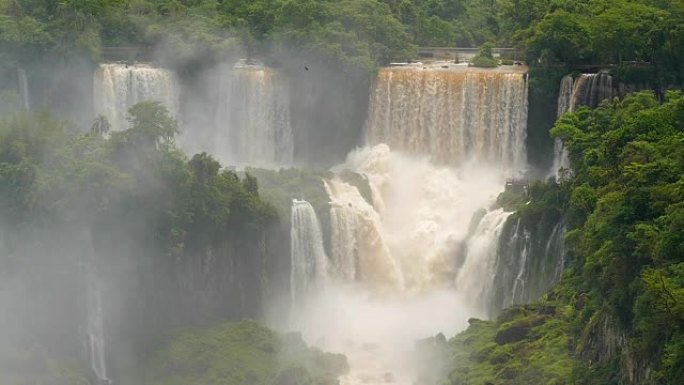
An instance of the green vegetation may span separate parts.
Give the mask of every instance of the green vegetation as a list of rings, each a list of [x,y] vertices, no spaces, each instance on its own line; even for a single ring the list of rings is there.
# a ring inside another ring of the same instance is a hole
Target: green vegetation
[[[530,189],[530,203],[521,203],[514,194],[502,195],[500,202],[518,206],[518,214],[523,220],[538,223],[564,216],[568,226],[566,241],[570,263],[559,286],[541,302],[527,307],[507,309],[496,322],[472,321],[469,329],[450,342],[456,354],[450,383],[491,384],[619,384],[627,377],[638,378],[638,382],[673,385],[684,382],[684,307],[684,241],[683,235],[684,167],[684,98],[680,92],[669,92],[661,105],[652,93],[644,92],[631,95],[622,100],[606,101],[593,111],[585,107],[560,118],[552,132],[564,139],[569,152],[575,175],[558,185],[554,182],[533,184]],[[507,330],[516,338],[509,343],[497,343],[496,339]]]
[[[261,314],[260,294],[268,273],[262,266],[271,256],[266,239],[271,227],[279,222],[275,208],[260,198],[255,178],[249,175],[241,178],[235,173],[224,169],[207,154],[198,154],[189,159],[174,146],[177,123],[158,102],[142,102],[130,108],[129,129],[104,136],[107,120],[97,119],[90,132],[81,135],[77,129],[45,112],[17,114],[0,119],[0,271],[4,309],[2,319],[4,331],[0,348],[0,370],[4,383],[34,383],[77,384],[77,377],[89,371],[74,363],[81,362],[85,291],[82,265],[95,265],[120,282],[118,291],[130,299],[120,311],[135,319],[113,346],[126,352],[122,356],[133,362],[166,331],[179,325],[198,325]],[[195,282],[182,281],[175,277],[191,275],[206,277]],[[229,282],[222,278],[228,268],[237,278]],[[21,305],[4,294],[20,296]],[[194,266],[211,266],[210,272],[199,270]],[[192,296],[201,290],[203,303]],[[121,365],[130,368],[132,364],[121,361]]]
[[[54,100],[76,98],[60,70],[85,57],[89,65],[101,60],[106,47],[140,47],[162,53],[158,59],[187,75],[193,69],[245,50],[247,54],[287,68],[287,56],[314,57],[356,91],[328,102],[339,111],[336,119],[356,128],[367,99],[368,80],[376,66],[416,58],[416,46],[482,46],[474,65],[495,68],[491,46],[518,46],[530,65],[529,159],[538,164],[546,157],[539,148],[550,148],[547,128],[554,119],[559,78],[571,70],[599,64],[615,64],[618,79],[661,89],[684,83],[684,4],[680,1],[640,0],[255,0],[0,0],[0,278],[33,266],[41,266],[31,282],[40,282],[45,292],[73,293],[60,309],[51,308],[54,298],[39,296],[26,301],[27,310],[4,313],[15,322],[31,321],[31,335],[18,335],[0,347],[13,346],[13,357],[0,359],[1,383],[84,384],[87,370],[75,364],[78,348],[60,350],[63,341],[51,340],[54,324],[66,325],[63,340],[78,341],[73,320],[54,317],[78,313],[77,266],[81,266],[85,247],[68,247],[87,228],[105,266],[143,272],[139,281],[122,284],[136,309],[144,309],[140,330],[126,330],[139,345],[116,348],[135,352],[172,326],[223,320],[259,310],[240,308],[257,301],[265,276],[268,228],[287,221],[292,197],[312,202],[326,231],[329,209],[320,172],[248,170],[242,175],[226,170],[207,153],[187,158],[173,144],[178,125],[158,103],[142,103],[131,108],[129,129],[110,133],[108,122],[98,117],[88,133],[46,111],[24,113],[14,89],[15,68],[26,68],[33,86],[50,83],[49,90],[32,91]],[[630,375],[637,382],[671,385],[684,383],[684,110],[684,97],[677,92],[658,96],[640,92],[621,101],[607,101],[594,111],[582,108],[558,121],[552,133],[565,140],[575,174],[567,181],[531,184],[529,197],[502,194],[500,203],[528,225],[549,230],[562,217],[567,223],[568,268],[560,285],[539,304],[509,309],[495,322],[472,321],[470,329],[450,342],[456,355],[449,381],[454,384],[617,384]],[[206,383],[294,381],[309,378],[323,384],[342,364],[323,374],[314,367],[322,355],[299,347],[305,372],[279,360],[292,352],[282,338],[249,322],[179,335],[158,354],[148,374],[150,383],[176,383],[200,371]],[[200,277],[187,284],[204,295],[216,287],[200,286],[209,260],[237,269],[236,281],[216,280],[226,299],[208,310],[164,279],[186,267]],[[310,125],[311,142],[331,143],[316,137],[332,119],[322,111]],[[356,173],[341,173],[341,177],[357,186],[367,200],[373,201],[366,181]],[[27,378],[4,368],[25,368],[37,376]],[[298,92],[311,92],[308,83],[292,81]],[[342,140],[350,130],[336,130],[335,140]],[[117,257],[141,255],[116,265]],[[234,368],[226,356],[245,365]],[[57,284],[72,283],[68,291]]]
[[[472,63],[474,67],[489,68],[496,68],[498,65],[498,60],[493,57],[492,52],[493,44],[489,43],[485,43],[485,44],[481,46],[478,54],[472,59]]]
[[[28,64],[37,56],[50,56],[61,60],[78,53],[99,60],[102,46],[144,46],[170,49],[174,60],[192,63],[199,54],[208,59],[233,51],[240,45],[246,46],[250,54],[274,53],[278,57],[284,50],[294,49],[329,59],[329,63],[341,63],[343,68],[362,68],[367,70],[391,60],[402,61],[415,57],[415,45],[476,47],[491,42],[499,46],[516,46],[524,50],[530,63],[564,63],[569,64],[650,62],[659,81],[681,83],[683,74],[684,10],[680,2],[647,0],[586,1],[514,0],[437,0],[421,1],[399,0],[346,0],[342,1],[284,0],[241,1],[237,0],[180,0],[152,1],[148,0],[88,1],[2,0],[0,4],[0,63],[7,67],[19,63]]]
[[[496,321],[469,320],[470,325],[467,330],[449,341],[450,346],[454,353],[452,358],[453,366],[447,382],[452,385],[519,384],[571,384],[570,378],[573,370],[578,364],[570,355],[569,333],[570,329],[567,313],[572,313],[572,309],[568,306],[559,309],[548,301],[539,304],[506,309]]]
[[[337,377],[348,371],[347,359],[343,355],[327,353],[307,346],[298,334],[280,335],[252,321],[243,321],[238,323],[229,323],[209,329],[182,332],[175,335],[158,351],[150,362],[146,371],[145,385],[181,385],[191,383],[199,383],[207,385],[290,385],[294,384],[309,385],[332,385],[337,383]]]
[[[332,173],[326,172],[308,171],[294,168],[290,169],[282,169],[278,171],[263,169],[247,168],[246,172],[256,177],[259,181],[263,197],[274,205],[277,209],[279,215],[289,226],[290,210],[293,199],[305,200],[312,204],[319,217],[330,210],[328,203],[329,199],[323,183],[323,179],[332,177]]]
[[[46,217],[95,220],[121,209],[140,209],[158,219],[154,235],[156,239],[163,240],[163,254],[182,253],[193,244],[187,240],[196,232],[206,234],[205,230],[218,236],[221,229],[263,229],[266,224],[276,218],[274,209],[259,198],[255,180],[249,175],[242,180],[233,172],[220,169],[220,164],[206,154],[198,154],[189,160],[174,146],[174,137],[178,130],[177,124],[159,102],[142,102],[130,108],[129,129],[104,137],[103,120],[98,118],[88,134],[79,134],[75,128],[53,118],[47,113],[15,115],[0,121],[0,216],[17,225]],[[71,218],[73,212],[90,214],[82,218]],[[156,184],[165,189],[148,191],[148,186]]]

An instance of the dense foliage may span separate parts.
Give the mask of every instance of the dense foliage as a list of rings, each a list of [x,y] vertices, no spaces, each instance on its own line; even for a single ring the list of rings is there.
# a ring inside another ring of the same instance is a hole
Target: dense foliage
[[[549,215],[563,215],[569,228],[566,238],[570,263],[559,286],[539,304],[525,309],[505,311],[497,322],[473,323],[467,332],[452,341],[459,357],[465,354],[467,361],[456,360],[451,382],[460,384],[469,369],[468,384],[501,383],[618,384],[629,378],[632,383],[681,384],[684,380],[684,307],[684,241],[683,235],[684,169],[684,98],[679,92],[670,92],[661,105],[652,93],[644,92],[631,95],[622,100],[606,101],[593,111],[585,107],[560,118],[552,132],[564,139],[570,154],[572,171],[567,170],[563,183],[536,184],[532,187],[530,204],[521,203],[518,215],[526,221],[545,222]],[[495,335],[517,335],[511,342],[494,341]],[[502,203],[515,204],[513,197],[502,196]]]
[[[229,323],[211,329],[178,333],[169,340],[150,361],[146,376],[145,385],[180,385],[190,383],[200,383],[208,385],[236,385],[243,384],[266,385],[287,385],[294,384],[327,385],[336,384],[338,376],[348,371],[347,359],[343,355],[324,353],[314,348],[308,348],[299,334],[280,335],[252,321],[244,321],[237,323]]]
[[[671,92],[661,106],[651,93],[639,93],[620,101],[606,102],[594,111],[583,109],[574,114],[564,116],[552,131],[566,140],[575,174],[569,202],[569,218],[574,229],[567,236],[573,255],[581,265],[585,283],[582,287],[594,298],[600,298],[599,306],[607,306],[631,338],[630,348],[640,361],[653,362],[657,376],[662,382],[672,384],[684,382],[684,352],[681,345],[684,321],[684,292],[682,268],[684,262],[682,230],[684,191],[684,99],[680,93]]]
[[[367,68],[393,60],[404,60],[415,56],[414,46],[479,46],[487,42],[503,46],[517,46],[526,50],[530,62],[600,63],[647,62],[661,68],[665,81],[682,81],[684,7],[679,1],[633,0],[606,1],[602,0],[569,1],[533,0],[346,0],[342,1],[286,0],[176,0],[154,1],[147,0],[87,1],[1,0],[0,5],[0,62],[6,64],[48,54],[63,58],[76,53],[98,58],[102,46],[151,46],[171,48],[176,59],[227,52],[241,42],[253,53],[263,52],[275,46],[297,48],[332,58],[352,66]]]
[[[188,233],[234,228],[258,230],[276,216],[273,208],[259,198],[255,179],[248,174],[243,181],[233,172],[220,169],[221,165],[207,154],[198,154],[189,160],[174,145],[174,137],[178,130],[177,124],[159,102],[142,102],[130,108],[130,129],[106,136],[106,120],[97,119],[90,132],[84,134],[45,113],[16,115],[0,121],[0,215],[15,225],[48,217],[72,220],[92,220],[112,214],[113,210],[143,208],[154,219],[155,238],[164,241],[164,253],[172,255],[187,246]]]
[[[131,107],[128,130],[108,133],[106,119],[98,118],[89,133],[81,134],[75,128],[44,113],[20,113],[0,119],[0,291],[3,298],[3,315],[0,319],[0,382],[12,384],[42,381],[59,384],[69,380],[64,368],[79,368],[84,330],[82,324],[86,311],[84,293],[93,293],[93,287],[84,288],[84,266],[91,266],[105,289],[108,282],[117,282],[117,291],[126,300],[119,300],[118,312],[107,316],[114,326],[108,329],[113,342],[108,351],[126,351],[125,357],[132,361],[167,330],[182,325],[202,325],[226,319],[260,315],[260,293],[264,288],[265,272],[262,266],[268,257],[267,230],[278,222],[275,209],[260,198],[256,179],[249,174],[241,178],[205,154],[199,154],[189,159],[173,145],[178,124],[158,102],[144,102]],[[239,278],[226,279],[227,271]],[[195,275],[197,280],[177,279]],[[129,362],[119,362],[117,366],[131,366]]]

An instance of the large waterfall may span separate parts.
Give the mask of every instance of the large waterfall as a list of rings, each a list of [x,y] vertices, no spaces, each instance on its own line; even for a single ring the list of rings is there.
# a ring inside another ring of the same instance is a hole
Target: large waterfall
[[[288,165],[292,163],[294,150],[294,141],[290,118],[289,90],[287,79],[277,73],[274,69],[249,65],[240,65],[225,69],[221,72],[219,84],[218,104],[215,117],[215,131],[211,137],[212,153],[230,164],[243,164],[263,166]]]
[[[612,98],[618,95],[618,87],[613,81],[613,77],[608,73],[602,72],[595,74],[580,74],[574,79],[572,75],[568,75],[562,78],[560,86],[557,107],[557,116],[558,118],[567,112],[573,112],[578,106],[585,105],[594,108],[598,106],[603,100]],[[559,169],[567,169],[570,167],[567,151],[564,147],[561,139],[556,138],[554,144],[554,160],[550,174],[558,176]]]
[[[436,161],[447,164],[461,164],[470,159],[487,162],[493,165],[508,165],[513,171],[525,166],[526,158],[527,88],[526,74],[522,72],[485,71],[476,69],[410,66],[381,69],[371,96],[367,138],[370,144],[386,143],[394,150],[430,155]]]
[[[370,148],[363,148],[350,154],[346,163],[334,171],[339,173],[324,182],[330,199],[330,262],[329,277],[308,309],[297,309],[293,327],[304,332],[310,341],[325,341],[325,348],[343,352],[348,356],[352,371],[339,380],[345,385],[385,383],[391,377],[396,384],[411,384],[415,378],[410,359],[414,339],[433,334],[437,329],[450,335],[463,328],[469,316],[487,317],[487,304],[475,299],[484,295],[485,285],[493,286],[498,250],[498,235],[509,213],[498,210],[489,211],[472,237],[469,230],[471,218],[484,209],[489,208],[503,188],[504,179],[500,171],[474,164],[458,169],[435,165],[426,158],[418,158],[392,151],[384,143]],[[346,168],[366,176],[373,200],[339,175]],[[467,252],[459,263],[459,253],[467,242]]]
[[[291,212],[291,300],[294,305],[303,297],[311,287],[322,283],[326,280],[328,273],[328,261],[324,250],[322,233],[318,219],[314,210],[310,203],[302,200],[293,200]]]
[[[325,349],[344,351],[350,360],[351,372],[339,380],[344,385],[392,383],[412,384],[415,380],[410,354],[414,340],[432,334],[438,330],[450,335],[462,329],[469,317],[490,317],[500,309],[500,301],[495,301],[501,290],[517,293],[506,304],[535,299],[527,291],[538,271],[530,253],[507,250],[514,214],[494,207],[496,198],[504,189],[505,179],[525,168],[527,102],[526,75],[514,69],[510,72],[425,65],[382,69],[371,91],[370,110],[366,129],[369,146],[351,152],[343,165],[333,168],[333,175],[325,178],[324,184],[329,197],[330,241],[328,280],[308,309],[299,310],[293,327],[303,331],[310,341],[325,341]],[[363,175],[369,188],[350,182],[343,177],[348,170]],[[513,279],[496,282],[505,265],[513,265]]]
[[[127,128],[127,114],[130,107],[139,102],[146,101],[159,101],[175,116],[178,112],[178,86],[175,76],[171,70],[156,68],[146,64],[131,64],[109,63],[100,65],[95,73],[93,85],[93,100],[95,116],[99,114],[106,116],[113,130],[122,130]]]

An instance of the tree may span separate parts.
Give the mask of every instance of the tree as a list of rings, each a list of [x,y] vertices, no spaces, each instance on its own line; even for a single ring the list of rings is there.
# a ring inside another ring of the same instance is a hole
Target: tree
[[[169,145],[173,144],[175,137],[179,131],[177,122],[160,102],[154,101],[145,101],[132,106],[129,110],[129,114],[128,121],[130,126],[123,134],[124,139],[135,144],[148,145],[152,145],[156,147]]]
[[[574,15],[565,11],[557,11],[553,13],[548,14],[537,24],[531,30],[531,36],[527,39],[526,43],[528,47],[528,55],[532,56],[531,62],[535,62],[538,59],[544,62],[560,61],[565,63],[572,64],[576,63],[589,56],[590,46],[589,30],[584,20],[578,15]]]

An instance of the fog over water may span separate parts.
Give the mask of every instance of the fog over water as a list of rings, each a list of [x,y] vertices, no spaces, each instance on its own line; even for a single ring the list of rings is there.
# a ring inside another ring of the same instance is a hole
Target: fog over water
[[[324,181],[330,201],[331,235],[331,265],[324,280],[318,273],[307,301],[292,304],[290,328],[303,331],[307,339],[325,349],[344,352],[350,360],[351,372],[341,380],[342,384],[414,383],[421,367],[415,360],[415,341],[441,332],[449,336],[463,329],[470,317],[486,318],[489,314],[488,299],[494,292],[500,235],[509,213],[492,207],[506,180],[524,166],[526,115],[526,87],[524,74],[506,74],[470,71],[459,68],[444,71],[441,66],[433,68],[383,69],[373,86],[367,130],[369,145],[350,152],[345,163],[333,168],[334,173],[349,170],[365,175],[372,194],[371,202],[356,187],[336,176]],[[437,149],[453,141],[461,150],[452,154]],[[297,256],[303,253],[293,248],[293,269],[299,262]],[[312,239],[310,249],[323,244],[323,239]],[[464,106],[460,113],[448,106]],[[440,106],[427,110],[420,105]],[[398,148],[393,151],[385,140]],[[310,259],[307,263],[315,266],[316,262]]]
[[[297,166],[321,170],[335,164],[320,180],[328,201],[322,206],[293,195],[285,239],[262,240],[258,247],[265,250],[270,243],[276,244],[277,273],[285,287],[253,290],[264,277],[241,276],[241,269],[259,270],[229,257],[222,266],[212,245],[199,262],[188,263],[172,274],[178,274],[178,301],[198,311],[186,317],[201,325],[202,314],[252,315],[249,298],[261,298],[266,323],[280,329],[301,331],[307,342],[328,351],[345,353],[352,370],[339,380],[346,385],[388,383],[413,384],[426,363],[416,360],[416,341],[442,333],[448,337],[465,328],[470,317],[488,318],[498,310],[491,300],[502,287],[495,279],[501,266],[501,238],[510,213],[494,206],[508,179],[526,171],[527,76],[522,69],[514,68],[488,71],[441,63],[382,69],[365,94],[364,109],[355,105],[359,96],[323,69],[304,67],[290,63],[276,69],[247,61],[218,63],[187,79],[169,69],[147,64],[108,63],[94,68],[92,116],[105,115],[115,132],[126,128],[126,110],[138,101],[158,100],[179,120],[181,133],[177,143],[190,154],[206,151],[228,168],[254,166],[276,169]],[[81,309],[81,324],[73,329],[83,340],[91,370],[103,385],[117,375],[111,366],[126,366],[121,354],[131,347],[115,337],[129,329],[129,314],[116,312],[134,303],[136,285],[119,287],[117,273],[133,283],[140,272],[132,261],[146,252],[139,244],[94,243],[88,234],[89,250],[80,263],[82,287],[88,292],[73,305]],[[173,309],[173,301],[164,297],[164,285],[147,294]],[[239,308],[223,310],[222,290],[229,290]],[[361,179],[361,185],[344,177],[350,171]],[[240,256],[242,246],[222,252]],[[522,260],[519,277],[526,277],[526,263]],[[164,186],[155,186],[150,179],[150,191],[163,191]],[[183,315],[168,322],[183,325]],[[142,222],[129,224],[133,229],[147,225]],[[273,292],[281,289],[289,292],[288,296]]]

